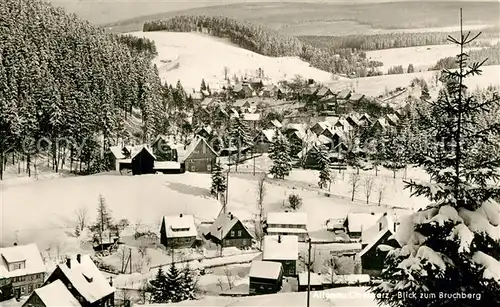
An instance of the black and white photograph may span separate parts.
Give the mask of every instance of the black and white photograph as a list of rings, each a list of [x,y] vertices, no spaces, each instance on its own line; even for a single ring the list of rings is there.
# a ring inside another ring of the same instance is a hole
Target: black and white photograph
[[[500,306],[500,0],[0,0],[0,307],[478,307]]]

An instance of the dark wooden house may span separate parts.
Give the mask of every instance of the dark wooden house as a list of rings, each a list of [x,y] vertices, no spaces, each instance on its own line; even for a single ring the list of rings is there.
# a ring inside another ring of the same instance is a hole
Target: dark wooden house
[[[299,243],[297,235],[267,235],[264,237],[263,252],[263,261],[272,261],[281,263],[283,267],[283,276],[296,277],[297,275],[297,271],[298,249]]]
[[[261,153],[269,152],[271,145],[276,134],[276,129],[266,129],[259,132],[254,139],[255,149],[256,152]]]
[[[172,249],[192,247],[196,244],[197,239],[198,235],[193,215],[188,215],[178,214],[180,215],[163,216],[160,232],[160,243],[168,249]]]
[[[21,307],[54,307],[58,306],[65,307],[82,307],[82,305],[71,293],[66,287],[61,280],[55,280],[55,281],[45,286],[35,290],[27,300]]]
[[[164,136],[158,136],[151,146],[152,152],[156,158],[156,161],[177,161],[178,157],[177,149],[173,146],[173,142],[166,137]]]
[[[114,296],[116,290],[112,285],[111,280],[107,280],[105,276],[100,272],[92,260],[89,255],[81,255],[79,254],[74,257],[67,259],[66,263],[58,265],[54,271],[49,277],[44,284],[45,287],[59,280],[71,294],[79,302],[82,307],[95,307],[114,306]]]
[[[130,164],[133,175],[152,174],[154,173],[154,163],[156,158],[152,151],[146,146],[141,145],[141,146],[134,147],[133,151],[131,155]]]
[[[251,85],[246,83],[239,84],[235,85],[232,90],[234,97],[242,99],[253,97],[254,91]]]
[[[207,142],[204,138],[197,136],[192,140],[190,144],[186,150],[183,154],[183,160],[184,166],[186,171],[193,172],[203,172],[207,173],[211,172],[216,161],[218,154],[214,150]]]
[[[222,212],[211,226],[209,230],[204,236],[215,243],[224,247],[236,247],[242,249],[248,248],[252,246],[252,241],[253,237],[246,227],[242,223],[240,220],[231,213],[225,214]]]
[[[0,300],[5,300],[14,297],[19,297],[31,294],[36,289],[42,286],[44,280],[46,269],[39,250],[36,244],[23,245],[0,248]]]
[[[394,233],[392,229],[386,228],[381,231],[378,234],[372,241],[371,243],[365,246],[359,255],[361,257],[362,271],[363,274],[367,274],[375,277],[380,275],[384,266],[385,258],[387,254],[388,250],[379,247],[382,245],[387,245],[393,247],[401,247],[397,241],[391,237]]]
[[[282,286],[283,272],[282,264],[278,262],[264,261],[252,261],[251,267],[249,275],[249,291],[250,295],[263,294],[269,294],[276,293],[281,290]]]

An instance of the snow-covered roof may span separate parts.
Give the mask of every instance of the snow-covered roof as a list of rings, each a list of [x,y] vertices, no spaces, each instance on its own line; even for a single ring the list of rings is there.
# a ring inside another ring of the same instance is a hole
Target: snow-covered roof
[[[58,265],[58,267],[66,277],[78,293],[90,303],[93,303],[107,296],[116,291],[116,289],[110,285],[108,280],[105,277],[98,269],[92,260],[89,255],[82,255],[79,263],[76,256],[70,259],[70,269],[66,264],[66,263]]]
[[[319,274],[310,272],[310,285],[313,286],[320,286],[322,285],[325,277]],[[299,286],[307,286],[308,284],[308,274],[307,272],[303,272],[298,274],[298,282]]]
[[[268,261],[252,261],[249,276],[250,277],[269,279],[278,279],[282,270],[282,264],[278,262]]]
[[[262,133],[257,136],[255,141],[258,142],[262,141],[273,142],[273,140],[276,134],[276,130],[274,129],[266,129],[261,131],[261,132]],[[263,139],[258,139],[261,137],[263,137]]]
[[[46,270],[41,254],[36,244],[32,243],[33,244],[14,246],[10,247],[0,248],[0,278],[10,278],[14,277],[27,275],[40,273],[44,273]],[[9,263],[22,262],[23,260],[25,263],[25,268],[9,271]]]
[[[179,214],[181,215],[176,215],[164,216],[163,219],[166,234],[167,238],[182,237],[197,237],[197,231],[193,215],[185,215]]]
[[[181,165],[179,162],[173,161],[155,161],[154,165],[154,169],[161,170],[179,170],[181,169]]]
[[[205,138],[202,137],[198,135],[196,136],[191,141],[191,142],[185,151],[185,152],[182,153],[182,159],[179,157],[179,161],[182,161],[188,158],[193,152],[199,144],[201,142],[205,142],[208,149],[212,151],[216,156],[217,154],[210,145],[206,142]],[[181,156],[180,154],[178,155]]]
[[[317,138],[315,143],[318,145],[324,145],[332,143],[332,140],[330,138],[323,135],[319,135]]]
[[[212,127],[209,125],[201,127],[196,130],[196,134],[200,133],[200,132],[204,131],[208,134],[211,134],[212,132]]]
[[[270,225],[282,224],[289,225],[307,225],[307,213],[303,212],[269,212],[267,215],[267,224]]]
[[[390,229],[386,228],[381,231],[378,232],[378,233],[367,246],[365,246],[359,255],[360,257],[362,256],[370,250],[377,244],[378,244],[385,234],[386,235],[389,231],[391,237],[395,233]]]
[[[367,229],[376,224],[381,215],[380,213],[348,213],[347,217],[348,231],[351,232],[361,232],[364,230],[362,229]]]
[[[393,231],[395,231],[395,224],[396,226],[395,218],[396,218],[394,213],[390,213],[386,212],[377,220],[375,224],[370,227],[366,229],[363,229],[362,233],[362,237],[361,241],[365,244],[369,244],[378,234],[382,229],[388,228],[392,230]]]
[[[356,102],[362,99],[365,95],[363,94],[358,93],[354,93],[350,96],[349,100]]]
[[[329,218],[326,223],[327,229],[342,228],[344,227],[345,219],[346,218]]]
[[[62,282],[61,280],[55,280],[55,281],[47,285],[37,289],[34,292],[42,302],[44,306],[49,307],[56,307],[60,306],[69,307],[81,307],[81,305],[75,297],[73,296]]]
[[[339,117],[335,116],[327,116],[329,117],[325,117],[325,122],[329,123],[330,126],[332,126],[336,124],[339,119]]]
[[[399,122],[399,117],[398,119],[397,115],[393,114],[390,114],[386,115],[386,116],[389,121],[389,123],[396,124]]]
[[[200,100],[204,98],[203,94],[200,92],[194,92],[190,94],[191,98],[196,100]]]
[[[151,149],[147,145],[143,144],[144,145],[139,145],[132,147],[131,156],[130,158],[133,160],[138,154],[144,150],[146,150],[155,160],[156,158]]]
[[[238,223],[239,219],[231,213],[229,213],[225,214],[221,213],[214,222],[209,229],[210,235],[220,240],[221,240],[221,235],[225,238],[230,232],[233,227]],[[247,230],[247,232],[251,235],[250,233],[243,223],[242,222],[242,226]]]
[[[307,231],[306,229],[296,228],[279,228],[274,227],[270,228],[267,228],[267,232],[270,234],[276,234],[283,233],[296,234],[307,233]]]
[[[116,160],[117,159],[124,159],[126,158],[124,154],[123,153],[123,147],[121,146],[111,146],[109,149],[111,153],[112,153]]]
[[[343,89],[345,90],[341,90],[337,95],[337,98],[340,99],[348,99],[350,97],[351,93],[352,92],[348,89]]]
[[[277,119],[273,120],[272,119],[271,124],[277,128],[282,128],[282,124],[277,120],[275,120]]]
[[[298,236],[292,235],[268,235],[264,237],[263,245],[264,249],[263,254],[263,260],[298,260],[298,251],[299,247],[298,240]]]
[[[322,122],[317,122],[311,129],[315,127],[316,126],[321,127],[319,128],[323,130],[321,132],[326,129],[330,127],[331,127],[331,123],[327,121],[320,121]]]
[[[260,119],[260,113],[246,113],[244,114],[243,115],[243,120],[248,121],[259,121]]]
[[[358,252],[362,250],[362,246],[361,243],[329,243],[328,246],[328,250],[331,252],[337,252],[335,253],[344,252],[348,252],[353,251]]]
[[[324,282],[330,283],[333,278],[333,284],[339,284],[350,285],[358,283],[366,283],[370,282],[370,276],[367,274],[352,274],[348,275],[334,275],[332,279],[332,276],[329,276],[329,278],[324,280]]]

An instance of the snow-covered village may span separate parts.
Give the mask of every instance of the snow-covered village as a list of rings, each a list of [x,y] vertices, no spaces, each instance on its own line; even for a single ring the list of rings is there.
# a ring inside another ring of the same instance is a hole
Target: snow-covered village
[[[472,1],[329,1],[227,1],[223,3],[179,1],[1,0],[0,13],[0,307],[26,307],[317,306],[399,307],[442,306],[500,306],[500,3]]]

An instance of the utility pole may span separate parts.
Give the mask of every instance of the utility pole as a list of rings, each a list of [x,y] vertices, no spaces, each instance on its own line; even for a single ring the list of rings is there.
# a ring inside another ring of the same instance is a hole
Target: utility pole
[[[311,238],[308,238],[308,261],[307,265],[308,271],[308,275],[307,294],[307,307],[310,307],[310,282],[311,264],[311,246],[312,248]]]
[[[226,192],[224,202],[223,209],[223,213],[226,214],[226,208],[228,203],[229,197],[228,193],[229,193],[229,182],[230,168],[230,161],[228,164],[228,169],[226,179]]]
[[[252,148],[253,164],[253,176],[255,176],[255,161],[254,146],[256,144],[252,144]],[[256,130],[256,121],[254,121],[254,134]]]

